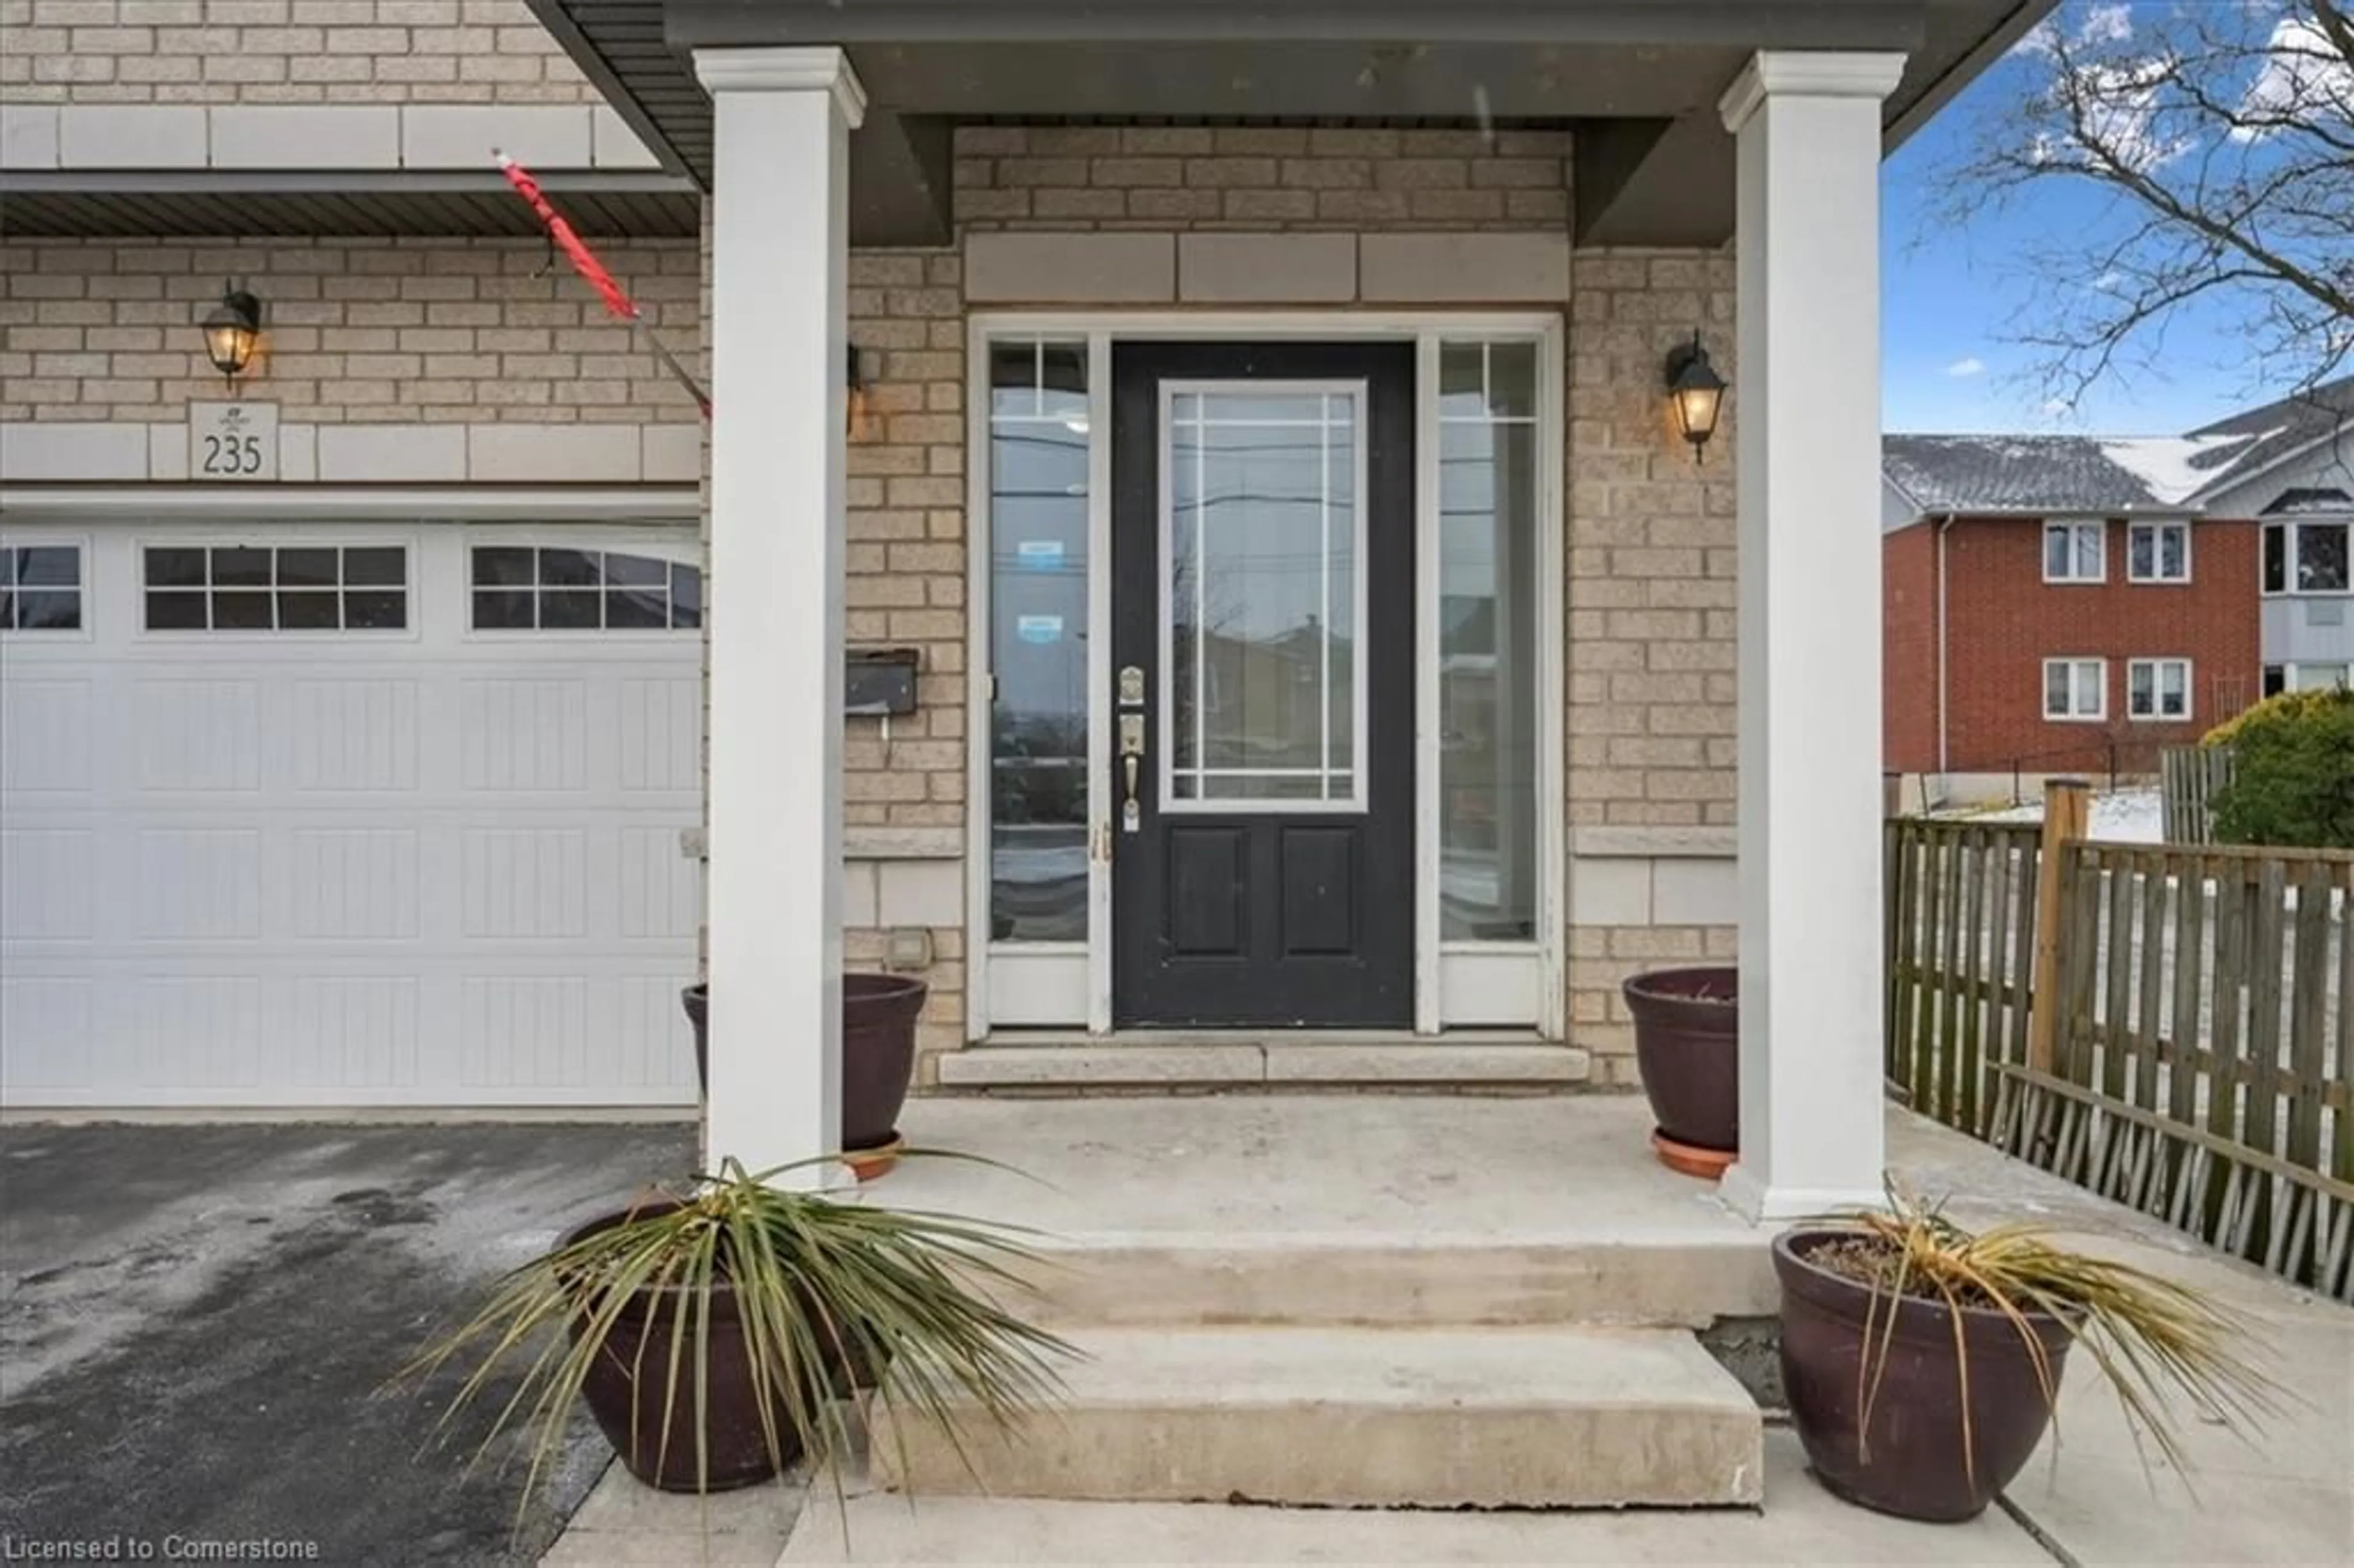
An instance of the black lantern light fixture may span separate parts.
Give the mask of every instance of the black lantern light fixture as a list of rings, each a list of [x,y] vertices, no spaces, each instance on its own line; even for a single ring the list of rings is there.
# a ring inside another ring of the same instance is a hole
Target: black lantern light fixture
[[[847,395],[846,434],[851,440],[862,440],[867,428],[868,389],[861,349],[854,343],[847,347],[846,383]]]
[[[1696,464],[1702,461],[1702,450],[1714,434],[1718,425],[1726,383],[1713,369],[1696,329],[1690,344],[1677,346],[1669,355],[1665,368],[1667,387],[1682,436],[1693,447]]]
[[[210,362],[234,389],[237,378],[247,371],[260,340],[262,311],[261,302],[253,294],[233,284],[227,285],[220,303],[204,318],[202,328]]]

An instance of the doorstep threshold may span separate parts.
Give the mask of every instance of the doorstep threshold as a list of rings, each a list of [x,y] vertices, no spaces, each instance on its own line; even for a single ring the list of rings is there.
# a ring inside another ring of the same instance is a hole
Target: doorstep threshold
[[[1267,1090],[1363,1087],[1546,1090],[1583,1086],[1592,1075],[1588,1052],[1523,1031],[1457,1032],[1436,1037],[1396,1032],[1138,1031],[1105,1036],[1057,1032],[1000,1032],[971,1046],[937,1058],[940,1086],[952,1090],[1084,1091],[1091,1088]]]

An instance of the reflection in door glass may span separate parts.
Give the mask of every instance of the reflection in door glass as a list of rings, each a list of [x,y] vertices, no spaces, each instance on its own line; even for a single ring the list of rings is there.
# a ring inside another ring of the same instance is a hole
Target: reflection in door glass
[[[1087,937],[1087,347],[1082,342],[998,341],[991,349],[991,641],[996,695],[991,706],[992,939],[999,941],[1085,941]]]
[[[1343,387],[1297,391],[1180,392],[1171,396],[1164,597],[1168,610],[1164,662],[1170,683],[1162,720],[1172,805],[1225,802],[1358,803],[1360,694],[1354,668],[1363,518],[1359,494],[1358,391]]]
[[[1442,935],[1447,940],[1526,940],[1533,938],[1539,863],[1536,837],[1536,687],[1540,663],[1535,623],[1537,460],[1535,344],[1527,342],[1445,344],[1441,355],[1440,438],[1441,882]]]

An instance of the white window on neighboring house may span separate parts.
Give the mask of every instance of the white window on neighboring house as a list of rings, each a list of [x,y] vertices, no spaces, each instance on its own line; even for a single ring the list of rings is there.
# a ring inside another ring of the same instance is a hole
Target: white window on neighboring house
[[[2105,660],[2062,658],[2044,661],[2044,715],[2047,720],[2081,722],[2098,721],[2105,717]]]
[[[2045,524],[2043,578],[2047,583],[2100,583],[2105,581],[2105,523],[2098,520],[2051,521]]]
[[[2304,662],[2282,665],[2268,666],[2265,671],[2265,696],[2274,695],[2282,692],[2331,691],[2354,684],[2354,663]]]
[[[2146,659],[2128,662],[2128,717],[2142,721],[2181,721],[2190,717],[2190,661],[2181,659]]]
[[[2179,522],[2137,522],[2128,526],[2128,580],[2135,583],[2186,584],[2191,579],[2190,524]]]

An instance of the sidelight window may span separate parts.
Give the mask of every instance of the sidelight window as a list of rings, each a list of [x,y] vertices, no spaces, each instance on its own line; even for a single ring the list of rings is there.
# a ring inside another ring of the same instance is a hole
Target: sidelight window
[[[990,560],[989,618],[994,697],[991,706],[991,938],[999,942],[1085,941],[1087,930],[1089,447],[1087,349],[1085,342],[1023,339],[991,344],[989,416]]]
[[[1447,342],[1440,354],[1440,519],[1439,571],[1441,930],[1449,940],[1530,940],[1534,936],[1538,881],[1536,692],[1542,668],[1536,614],[1538,513],[1537,344],[1533,341]]]

